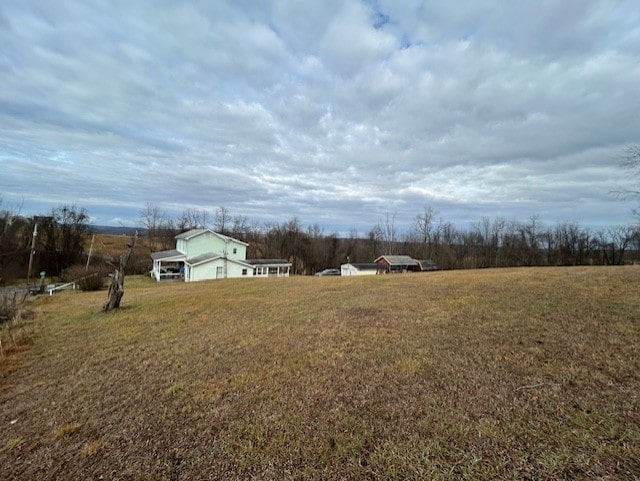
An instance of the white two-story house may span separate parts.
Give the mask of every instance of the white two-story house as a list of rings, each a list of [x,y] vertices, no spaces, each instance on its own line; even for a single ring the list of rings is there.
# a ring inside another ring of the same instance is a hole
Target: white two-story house
[[[262,259],[246,260],[246,253],[248,244],[239,240],[215,232],[209,229],[193,229],[176,236],[176,249],[152,253],[153,267],[150,273],[157,281],[174,280],[183,280],[187,282],[214,279],[252,277],[289,277],[291,265],[288,261],[280,259]]]

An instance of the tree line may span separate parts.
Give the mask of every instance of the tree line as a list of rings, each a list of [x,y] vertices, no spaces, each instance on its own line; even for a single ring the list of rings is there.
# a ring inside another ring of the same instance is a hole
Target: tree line
[[[204,209],[186,208],[178,218],[173,218],[156,205],[148,204],[139,212],[139,223],[143,227],[150,252],[175,248],[175,235],[194,228],[207,228],[249,243],[247,258],[266,259],[285,259],[292,263],[294,274],[307,275],[348,262],[368,264],[381,255],[403,254],[422,260],[431,260],[442,269],[477,268],[519,266],[615,265],[640,262],[640,223],[592,230],[570,221],[546,227],[536,215],[525,220],[483,217],[464,230],[440,217],[432,207],[427,206],[416,216],[410,228],[402,232],[396,226],[395,214],[389,213],[367,232],[359,233],[353,228],[346,236],[326,232],[317,222],[306,226],[296,217],[283,222],[258,223],[242,215],[232,215],[228,208],[222,206],[212,213]],[[33,277],[45,270],[48,276],[60,276],[66,269],[85,261],[91,232],[90,218],[86,209],[68,205],[57,207],[47,214],[29,217],[21,216],[18,208],[4,208],[0,197],[0,284],[15,278],[25,278],[27,263],[33,264]],[[635,174],[640,174],[640,148],[629,148],[623,164]],[[146,257],[131,263],[130,273],[145,273],[150,267],[150,259]],[[624,197],[640,198],[640,190],[626,190],[620,193]],[[640,211],[635,209],[635,216],[640,219]]]
[[[316,223],[306,226],[296,217],[281,223],[250,223],[245,216],[232,216],[227,208],[221,207],[212,215],[202,210],[186,209],[180,218],[173,220],[156,206],[148,205],[141,213],[141,223],[145,227],[152,250],[161,250],[175,248],[175,234],[194,228],[210,228],[215,231],[248,242],[248,258],[281,258],[290,261],[296,274],[311,274],[328,267],[337,267],[345,262],[368,263],[383,254],[408,255],[416,259],[430,259],[443,269],[525,266],[615,265],[640,261],[640,231],[636,225],[616,226],[593,231],[574,222],[563,222],[550,227],[543,226],[536,215],[524,221],[484,217],[465,230],[437,216],[437,212],[429,206],[416,216],[410,230],[401,234],[395,223],[395,215],[389,214],[361,236],[355,229],[342,237],[335,233],[325,233],[323,228]]]
[[[55,208],[48,214],[26,217],[19,214],[19,208],[2,208],[2,202],[0,198],[0,284],[19,278],[27,277],[27,265],[32,266],[31,278],[39,278],[39,271],[44,271],[50,276],[58,276],[67,268],[81,262],[85,255],[90,229],[90,219],[86,210],[72,205],[66,205]]]
[[[367,232],[361,235],[353,228],[346,237],[340,237],[335,233],[325,234],[323,228],[316,223],[304,227],[296,217],[282,223],[251,223],[242,215],[232,216],[227,208],[221,207],[212,215],[205,210],[185,209],[181,217],[173,220],[158,207],[148,204],[141,214],[141,222],[147,230],[152,250],[169,249],[175,246],[174,235],[187,229],[209,227],[216,231],[249,242],[248,258],[282,258],[291,261],[295,274],[311,274],[327,267],[336,267],[345,262],[371,262],[382,254],[402,254],[435,262],[442,269],[530,266],[614,265],[640,261],[640,223],[591,230],[569,220],[552,226],[544,226],[536,215],[524,220],[482,217],[467,229],[462,229],[439,217],[436,211],[427,205],[415,218],[409,232],[400,233],[396,226],[395,215],[389,213]],[[640,175],[640,147],[632,146],[627,149],[621,165],[636,176]],[[640,189],[624,190],[618,193],[622,198],[640,199]],[[634,216],[640,220],[640,209],[634,209]]]

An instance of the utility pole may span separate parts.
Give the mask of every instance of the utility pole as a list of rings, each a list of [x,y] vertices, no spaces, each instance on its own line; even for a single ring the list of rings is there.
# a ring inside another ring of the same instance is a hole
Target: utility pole
[[[95,238],[95,234],[93,234],[89,252],[85,269],[85,272],[88,271],[90,261],[92,253],[93,246]]]
[[[29,280],[30,280],[33,262],[33,258],[35,253],[35,249],[37,233],[37,223],[34,224],[34,229],[32,239],[28,268],[27,277],[27,284],[29,284]]]

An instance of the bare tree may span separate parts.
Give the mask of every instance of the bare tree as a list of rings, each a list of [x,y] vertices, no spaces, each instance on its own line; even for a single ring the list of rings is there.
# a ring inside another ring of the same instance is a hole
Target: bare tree
[[[420,255],[425,258],[431,258],[433,255],[433,242],[436,229],[435,224],[435,219],[436,211],[431,207],[425,207],[424,211],[420,214],[416,216],[414,223],[413,236],[415,236],[422,247]]]
[[[492,221],[489,217],[485,216],[478,222],[473,224],[473,228],[478,238],[482,243],[482,254],[479,260],[479,267],[498,267],[500,264],[500,247],[503,240],[504,233],[507,223],[505,219],[498,217]]]
[[[539,236],[539,217],[536,215],[532,215],[526,224],[521,225],[521,235],[525,244],[526,252],[524,259],[524,264],[530,266],[535,265],[539,265],[541,261],[540,255]]]
[[[214,229],[218,232],[225,235],[227,234],[231,223],[232,222],[230,212],[228,208],[222,206],[217,209],[215,214]]]
[[[181,230],[202,229],[207,228],[207,223],[208,215],[207,211],[203,209],[199,210],[195,208],[186,208],[183,212],[182,216],[179,223]]]
[[[84,253],[84,247],[89,235],[89,216],[85,208],[79,208],[74,205],[65,205],[60,207],[53,209],[50,217],[52,221],[51,225],[52,229],[51,235],[53,241],[56,270],[59,274],[66,268],[76,263],[79,263]]]
[[[119,267],[116,268],[112,276],[108,291],[108,298],[106,303],[104,304],[103,309],[106,312],[120,307],[120,303],[124,293],[124,289],[125,269],[134,248],[137,242],[138,234],[137,230],[131,242],[131,243],[127,245],[126,251],[121,255]]]
[[[370,259],[374,259],[382,255],[386,254],[386,252],[381,252],[383,243],[384,233],[382,228],[380,224],[376,224],[367,234],[367,255]]]
[[[305,270],[308,274],[312,274],[321,270],[325,267],[326,257],[324,251],[324,232],[320,225],[315,223],[308,226],[306,233],[307,242],[304,252],[304,258]]]
[[[614,226],[605,231],[600,231],[596,234],[602,255],[603,263],[607,265],[619,265],[623,263],[625,252],[632,243],[636,234],[636,229],[631,226]]]
[[[302,230],[299,220],[294,216],[290,221],[284,222],[280,224],[275,223],[271,224],[265,224],[262,239],[263,246],[262,255],[268,258],[277,258],[286,259],[293,264],[293,271],[296,275],[304,273],[304,251],[308,238]]]
[[[440,256],[438,262],[439,265],[447,269],[454,269],[459,267],[460,256],[458,247],[461,243],[460,234],[451,222],[446,222],[441,219],[440,224],[438,228],[441,236]]]
[[[157,251],[161,240],[161,232],[164,225],[167,221],[167,215],[158,206],[147,203],[144,209],[140,213],[140,220],[142,225],[147,231],[149,247],[152,252]]]
[[[19,215],[21,206],[14,208],[2,208],[2,199],[0,196],[0,286],[15,274],[8,273],[10,265],[16,269],[23,260],[23,256],[27,251],[26,246],[23,246],[20,240],[21,231],[24,231],[27,221]]]
[[[395,254],[396,246],[398,239],[395,223],[396,213],[391,214],[387,211],[385,219],[381,219],[371,230],[368,235],[370,245],[376,248],[381,247],[383,251],[382,254],[390,255]]]
[[[345,252],[345,258],[346,262],[356,262],[359,260],[358,243],[358,233],[356,228],[350,229]]]
[[[623,167],[631,171],[633,176],[640,177],[640,146],[632,146],[627,149],[622,162]],[[640,200],[640,183],[633,189],[624,189],[616,192],[624,198],[634,198]],[[640,221],[640,206],[632,210],[635,217]]]
[[[241,239],[245,237],[250,228],[247,217],[242,215],[238,215],[233,217],[230,231],[230,235],[235,238],[239,238]]]

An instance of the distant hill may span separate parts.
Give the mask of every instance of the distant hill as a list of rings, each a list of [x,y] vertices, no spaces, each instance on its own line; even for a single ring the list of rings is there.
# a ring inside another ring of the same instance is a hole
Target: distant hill
[[[137,229],[139,235],[147,235],[147,229],[142,228],[119,226],[108,226],[92,225],[89,230],[93,233],[100,234],[123,235],[134,235]]]

